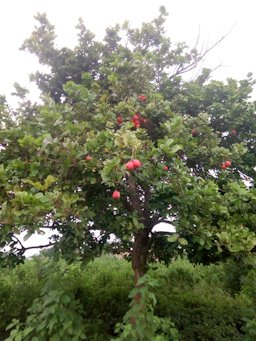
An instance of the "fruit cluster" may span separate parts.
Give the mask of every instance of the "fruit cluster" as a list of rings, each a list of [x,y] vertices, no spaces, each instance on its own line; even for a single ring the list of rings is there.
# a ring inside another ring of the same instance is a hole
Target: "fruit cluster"
[[[231,161],[228,160],[226,161],[225,162],[221,164],[221,169],[225,170],[227,168],[231,166]]]
[[[142,117],[139,113],[137,113],[132,117],[132,121],[133,123],[135,128],[139,128],[140,127],[142,123],[146,123],[148,121]],[[118,125],[122,125],[123,121],[123,119],[121,115],[118,115],[117,118],[117,123]]]
[[[136,159],[134,159],[132,160],[127,162],[125,166],[127,170],[130,170],[128,171],[139,168],[141,167],[141,163],[140,160]]]
[[[133,159],[133,160],[128,161],[125,165],[126,170],[131,171],[135,169],[140,168],[142,166],[141,161],[137,159]],[[112,198],[116,200],[120,199],[120,192],[117,190],[115,190],[112,194]]]
[[[133,116],[132,121],[133,123],[135,128],[139,128],[142,122],[146,123],[144,122],[146,122],[145,118],[144,120],[139,113],[137,113]],[[138,98],[139,101],[143,102],[147,101],[147,97],[144,95],[139,95]],[[122,125],[123,121],[123,119],[121,115],[118,115],[117,118],[117,123],[118,125]]]
[[[140,160],[136,159],[131,159],[133,160],[128,161],[125,165],[126,170],[131,171],[140,168],[142,165]],[[117,190],[115,190],[112,194],[112,198],[116,200],[120,199],[120,192]],[[166,165],[163,165],[163,169],[164,171],[168,171],[169,169],[170,168]]]
[[[137,113],[132,117],[132,121],[133,123],[135,128],[139,128],[140,127],[142,123],[146,123],[148,121],[142,117],[139,113]]]

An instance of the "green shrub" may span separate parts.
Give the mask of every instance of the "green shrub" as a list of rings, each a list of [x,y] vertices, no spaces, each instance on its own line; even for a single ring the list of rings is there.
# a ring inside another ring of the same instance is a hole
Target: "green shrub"
[[[146,275],[139,279],[138,284],[129,294],[129,298],[131,298],[130,308],[126,313],[123,319],[123,323],[118,323],[116,327],[116,332],[119,333],[119,337],[114,340],[121,341],[178,341],[179,339],[178,332],[171,320],[167,318],[160,318],[154,315],[154,308],[156,304],[156,297],[152,290],[153,289],[158,286],[158,282]]]
[[[161,266],[154,272],[160,282],[162,290],[158,290],[156,294],[157,301],[156,314],[159,316],[169,317],[174,322],[180,333],[182,340],[186,341],[197,340],[217,340],[219,341],[244,340],[244,333],[242,329],[245,315],[250,318],[255,315],[255,311],[252,300],[242,292],[234,296],[229,293],[234,289],[227,287],[230,275],[225,272],[227,268],[226,264],[204,266],[200,265],[194,265],[185,260],[179,260],[176,261],[167,268]]]
[[[13,329],[6,341],[46,341],[50,340],[59,341],[75,341],[86,340],[81,307],[79,303],[72,294],[69,294],[61,290],[53,290],[49,291],[45,288],[39,298],[34,300],[32,305],[28,310],[28,315],[24,324],[14,318],[13,322],[6,329]]]
[[[256,318],[251,319],[253,320],[246,319],[246,324],[243,329],[244,329],[245,333],[245,336],[244,341],[255,341],[256,339]]]
[[[133,276],[130,265],[127,261],[118,259],[111,256],[107,256],[96,259],[87,265],[87,266],[81,274],[80,281],[80,285],[77,294],[82,305],[85,313],[88,334],[93,335],[99,332],[105,336],[101,340],[107,340],[107,337],[114,336],[114,329],[117,322],[121,321],[129,306],[130,301],[128,297],[129,293],[133,286]],[[98,334],[94,341],[101,341],[100,337]]]
[[[38,317],[30,316],[36,314],[45,325],[46,341],[52,331],[47,328],[51,325],[57,336],[63,338],[60,334],[61,324],[61,317],[54,324],[51,320],[55,314],[59,316],[64,315],[64,319],[75,319],[77,323],[70,326],[70,340],[81,340],[84,333],[89,341],[106,341],[115,338],[115,324],[123,322],[123,317],[129,309],[130,300],[128,296],[133,286],[133,276],[130,265],[127,261],[110,256],[105,256],[96,259],[85,266],[80,263],[67,264],[64,260],[55,261],[44,257],[39,257],[29,260],[13,269],[3,269],[0,275],[0,340],[5,340],[10,334],[10,330],[4,331],[14,318],[12,330],[22,334],[28,327],[33,336],[37,333]],[[178,259],[167,267],[162,264],[154,264],[149,270],[149,276],[156,279],[159,285],[152,290],[158,300],[154,310],[154,315],[162,321],[173,321],[179,331],[182,341],[223,341],[244,340],[254,335],[256,309],[254,308],[256,302],[255,287],[256,271],[253,266],[242,268],[241,264],[218,264],[206,266],[200,265],[194,265],[183,259]],[[53,315],[47,311],[44,303],[50,293],[55,293],[59,301],[52,304]],[[236,280],[242,290],[237,291],[237,284],[233,285],[231,278],[234,278],[235,269],[239,270],[240,277],[236,274]],[[62,302],[62,297],[68,297],[69,303]],[[79,331],[80,335],[72,335],[73,331]]]
[[[42,274],[46,263],[45,259],[37,258],[33,260],[26,260],[24,264],[20,264],[13,269],[2,269],[0,273],[0,339],[3,340],[6,335],[5,329],[12,320],[14,318],[18,318],[22,321],[26,320],[27,313],[27,309],[31,306],[34,299],[38,297],[47,278]]]
[[[242,286],[241,291],[247,296],[251,298],[255,305],[256,305],[256,272],[255,270],[251,270],[247,275],[242,278]]]

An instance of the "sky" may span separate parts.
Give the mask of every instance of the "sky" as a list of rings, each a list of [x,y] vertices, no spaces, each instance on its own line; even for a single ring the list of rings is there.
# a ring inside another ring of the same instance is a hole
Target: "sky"
[[[39,69],[36,58],[28,53],[18,50],[24,40],[29,37],[36,23],[33,17],[37,13],[47,12],[48,19],[55,27],[57,38],[57,44],[60,48],[64,46],[73,47],[76,42],[76,32],[75,27],[78,22],[78,18],[82,17],[88,29],[92,31],[98,39],[103,39],[105,28],[128,20],[133,27],[138,27],[142,22],[149,21],[156,17],[160,6],[164,4],[169,14],[166,23],[166,30],[173,42],[184,41],[193,48],[200,31],[200,41],[199,45],[210,46],[231,30],[227,37],[207,56],[203,66],[213,69],[220,65],[212,75],[214,79],[224,80],[228,77],[239,79],[245,78],[248,72],[252,72],[256,78],[256,49],[254,41],[254,34],[256,30],[256,22],[255,18],[256,6],[255,0],[146,0],[61,0],[7,0],[1,2],[0,21],[0,40],[1,44],[0,67],[0,94],[7,96],[8,101],[12,104],[14,100],[9,96],[13,89],[13,83],[17,82],[31,90],[31,99],[36,100],[39,93],[36,89],[34,84],[29,83],[28,75]],[[44,242],[36,236],[25,243],[33,244],[37,242]]]
[[[166,24],[168,34],[174,42],[181,41],[187,42],[189,46],[193,46],[200,31],[200,43],[209,46],[231,30],[230,34],[207,56],[204,66],[214,68],[222,64],[213,74],[213,78],[223,80],[229,77],[243,79],[249,71],[256,75],[256,48],[254,42],[254,32],[256,32],[256,25],[255,16],[256,4],[254,0],[173,0],[74,0],[70,1],[64,0],[10,0],[1,2],[0,23],[1,58],[0,69],[0,94],[4,94],[11,101],[9,94],[13,91],[13,83],[18,82],[23,86],[30,87],[32,99],[39,95],[34,84],[29,84],[28,74],[35,72],[39,68],[36,58],[28,53],[18,50],[22,43],[31,33],[36,22],[33,17],[38,12],[46,12],[50,21],[56,28],[58,46],[74,46],[76,41],[76,32],[75,28],[79,17],[83,18],[88,29],[95,33],[97,38],[101,39],[104,35],[105,28],[128,20],[132,26],[138,26],[143,22],[151,20],[157,16],[159,7],[164,4],[169,14]]]

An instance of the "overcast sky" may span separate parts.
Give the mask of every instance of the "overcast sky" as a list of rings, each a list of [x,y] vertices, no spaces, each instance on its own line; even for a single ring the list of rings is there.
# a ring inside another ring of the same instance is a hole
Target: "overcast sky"
[[[256,30],[256,22],[255,18],[256,4],[254,0],[165,0],[76,0],[10,0],[1,2],[0,23],[1,56],[0,71],[0,94],[10,95],[13,83],[17,81],[24,86],[28,86],[28,74],[38,69],[36,58],[19,50],[24,39],[30,36],[35,24],[34,15],[38,12],[46,12],[51,23],[55,25],[59,46],[71,46],[75,44],[76,38],[76,32],[74,28],[81,16],[84,20],[86,25],[99,39],[103,37],[105,28],[117,23],[121,23],[126,19],[134,26],[139,26],[142,22],[151,20],[157,16],[159,7],[163,4],[169,13],[166,26],[169,35],[173,41],[185,41],[191,46],[195,43],[200,29],[201,42],[209,45],[213,43],[233,27],[232,31],[226,39],[209,54],[204,66],[215,68],[219,63],[223,65],[214,73],[213,78],[224,80],[228,77],[239,79],[244,78],[248,72],[253,72],[256,78],[256,51],[254,39]],[[35,85],[30,86],[35,97]]]
[[[38,69],[37,58],[18,50],[22,43],[31,33],[36,22],[33,17],[37,12],[46,12],[51,23],[55,25],[58,41],[58,46],[74,46],[76,39],[76,32],[75,28],[79,17],[83,18],[87,27],[100,39],[103,37],[105,28],[127,20],[134,26],[139,26],[142,22],[149,21],[158,15],[158,10],[161,5],[165,6],[169,14],[166,24],[167,31],[173,41],[186,41],[190,46],[194,44],[200,30],[201,44],[212,44],[233,27],[232,31],[225,40],[212,51],[205,62],[205,66],[214,68],[220,64],[223,65],[214,72],[213,78],[223,80],[229,77],[240,79],[244,78],[248,72],[253,72],[256,78],[256,51],[255,42],[256,22],[255,18],[256,8],[255,0],[139,0],[62,0],[6,0],[1,2],[0,21],[1,60],[0,67],[0,94],[5,94],[10,101],[9,95],[13,90],[12,86],[14,82],[18,82],[23,86],[29,87],[35,100],[37,93],[33,84],[29,86],[28,75]],[[38,237],[28,240],[29,245],[38,242]]]

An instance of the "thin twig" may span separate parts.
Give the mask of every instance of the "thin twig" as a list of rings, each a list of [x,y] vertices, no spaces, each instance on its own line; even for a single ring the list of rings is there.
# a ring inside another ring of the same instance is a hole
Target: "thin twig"
[[[171,79],[177,76],[185,73],[190,71],[194,69],[201,60],[212,50],[219,44],[230,34],[233,29],[235,25],[233,25],[231,29],[219,39],[212,45],[208,48],[207,47],[203,53],[201,49],[199,56],[195,58],[192,62],[187,65],[182,67],[182,65],[180,64],[175,73],[170,76],[170,80]],[[195,47],[198,43],[198,39],[197,39]]]

